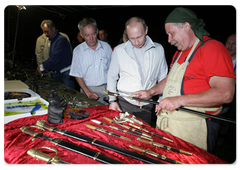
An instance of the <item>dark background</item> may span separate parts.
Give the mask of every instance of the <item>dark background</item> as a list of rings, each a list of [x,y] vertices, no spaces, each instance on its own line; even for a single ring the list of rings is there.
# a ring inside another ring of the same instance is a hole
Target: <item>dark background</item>
[[[51,19],[56,24],[58,31],[65,33],[69,36],[71,43],[75,42],[78,30],[77,25],[80,20],[85,17],[91,17],[96,20],[99,28],[104,28],[108,30],[108,38],[114,46],[118,44],[118,42],[122,35],[126,21],[131,17],[136,16],[142,17],[146,22],[148,26],[148,34],[152,39],[154,41],[162,44],[165,50],[165,53],[168,64],[170,64],[172,56],[176,50],[176,48],[169,45],[167,41],[167,36],[164,27],[164,22],[167,16],[176,6],[159,6],[156,5],[152,6],[76,6],[26,6],[27,9],[19,11],[19,22],[17,36],[15,57],[14,61],[19,62],[23,62],[28,65],[25,67],[37,67],[36,63],[35,50],[36,39],[43,33],[40,27],[40,23],[45,19]],[[211,37],[224,43],[229,35],[236,32],[236,10],[234,6],[181,6],[186,7],[194,11],[199,18],[203,19],[206,25],[205,29],[209,32]],[[16,6],[6,6],[4,13],[5,22],[4,26],[5,44],[5,58],[12,58],[11,53],[13,49],[17,23],[18,9]]]

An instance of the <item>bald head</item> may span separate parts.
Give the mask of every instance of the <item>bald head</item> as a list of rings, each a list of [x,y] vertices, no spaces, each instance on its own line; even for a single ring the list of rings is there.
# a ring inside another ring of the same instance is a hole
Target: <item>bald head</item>
[[[146,31],[147,27],[146,22],[141,18],[137,17],[133,17],[131,18],[126,22],[125,26],[125,30],[126,30],[128,26],[132,27],[139,23],[143,26],[144,31]]]

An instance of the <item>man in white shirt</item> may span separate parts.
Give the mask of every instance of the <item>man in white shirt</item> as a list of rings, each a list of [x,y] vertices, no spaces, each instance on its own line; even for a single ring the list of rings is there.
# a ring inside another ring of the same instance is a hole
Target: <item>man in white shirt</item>
[[[132,93],[141,89],[149,89],[154,86],[163,79],[167,76],[168,68],[165,57],[164,50],[161,44],[153,42],[149,36],[147,36],[148,28],[144,20],[137,17],[133,17],[126,22],[125,27],[129,40],[125,43],[119,45],[114,49],[108,73],[107,85],[107,89],[111,92],[119,93],[122,95],[130,95]],[[109,109],[117,110],[124,112],[128,112],[140,118],[150,124],[151,124],[151,111],[154,107],[152,104],[144,103],[131,100],[126,98],[118,97],[118,102],[114,96],[109,96],[109,100],[110,104]]]
[[[97,39],[98,30],[97,28],[97,24],[95,20],[91,18],[85,18],[79,22],[78,27],[80,31],[81,36],[83,37],[85,41],[76,47],[73,52],[73,58],[70,73],[70,75],[75,77],[78,83],[81,88],[81,92],[83,92],[89,97],[87,98],[97,100],[104,104],[109,104],[103,100],[106,95],[103,94],[103,91],[106,90],[107,77],[107,73],[109,66],[112,54],[112,50],[109,44]]]

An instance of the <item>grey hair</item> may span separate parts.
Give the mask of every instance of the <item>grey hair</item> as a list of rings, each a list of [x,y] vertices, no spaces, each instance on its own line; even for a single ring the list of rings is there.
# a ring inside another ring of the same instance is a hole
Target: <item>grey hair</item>
[[[129,19],[125,24],[125,31],[127,27],[127,26],[134,22],[140,22],[142,25],[145,32],[147,27],[145,20],[139,17],[133,17]]]
[[[82,27],[92,24],[97,30],[97,25],[96,21],[92,18],[85,18],[81,20],[78,24],[78,28],[81,33],[82,33]]]
[[[41,24],[40,25],[41,28],[44,27],[45,23],[49,29],[53,28],[54,26],[56,29],[56,25],[52,22],[54,21],[48,20],[43,20]]]
[[[175,23],[173,24],[179,28],[183,28],[184,23]]]

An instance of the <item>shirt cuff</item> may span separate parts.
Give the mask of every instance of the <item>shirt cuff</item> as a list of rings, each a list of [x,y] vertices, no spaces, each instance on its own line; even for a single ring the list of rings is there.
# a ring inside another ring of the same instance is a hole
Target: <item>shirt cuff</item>
[[[109,101],[113,101],[117,99],[115,98],[117,97],[109,95]]]
[[[41,72],[45,70],[43,64],[38,65],[40,66],[40,70]]]

